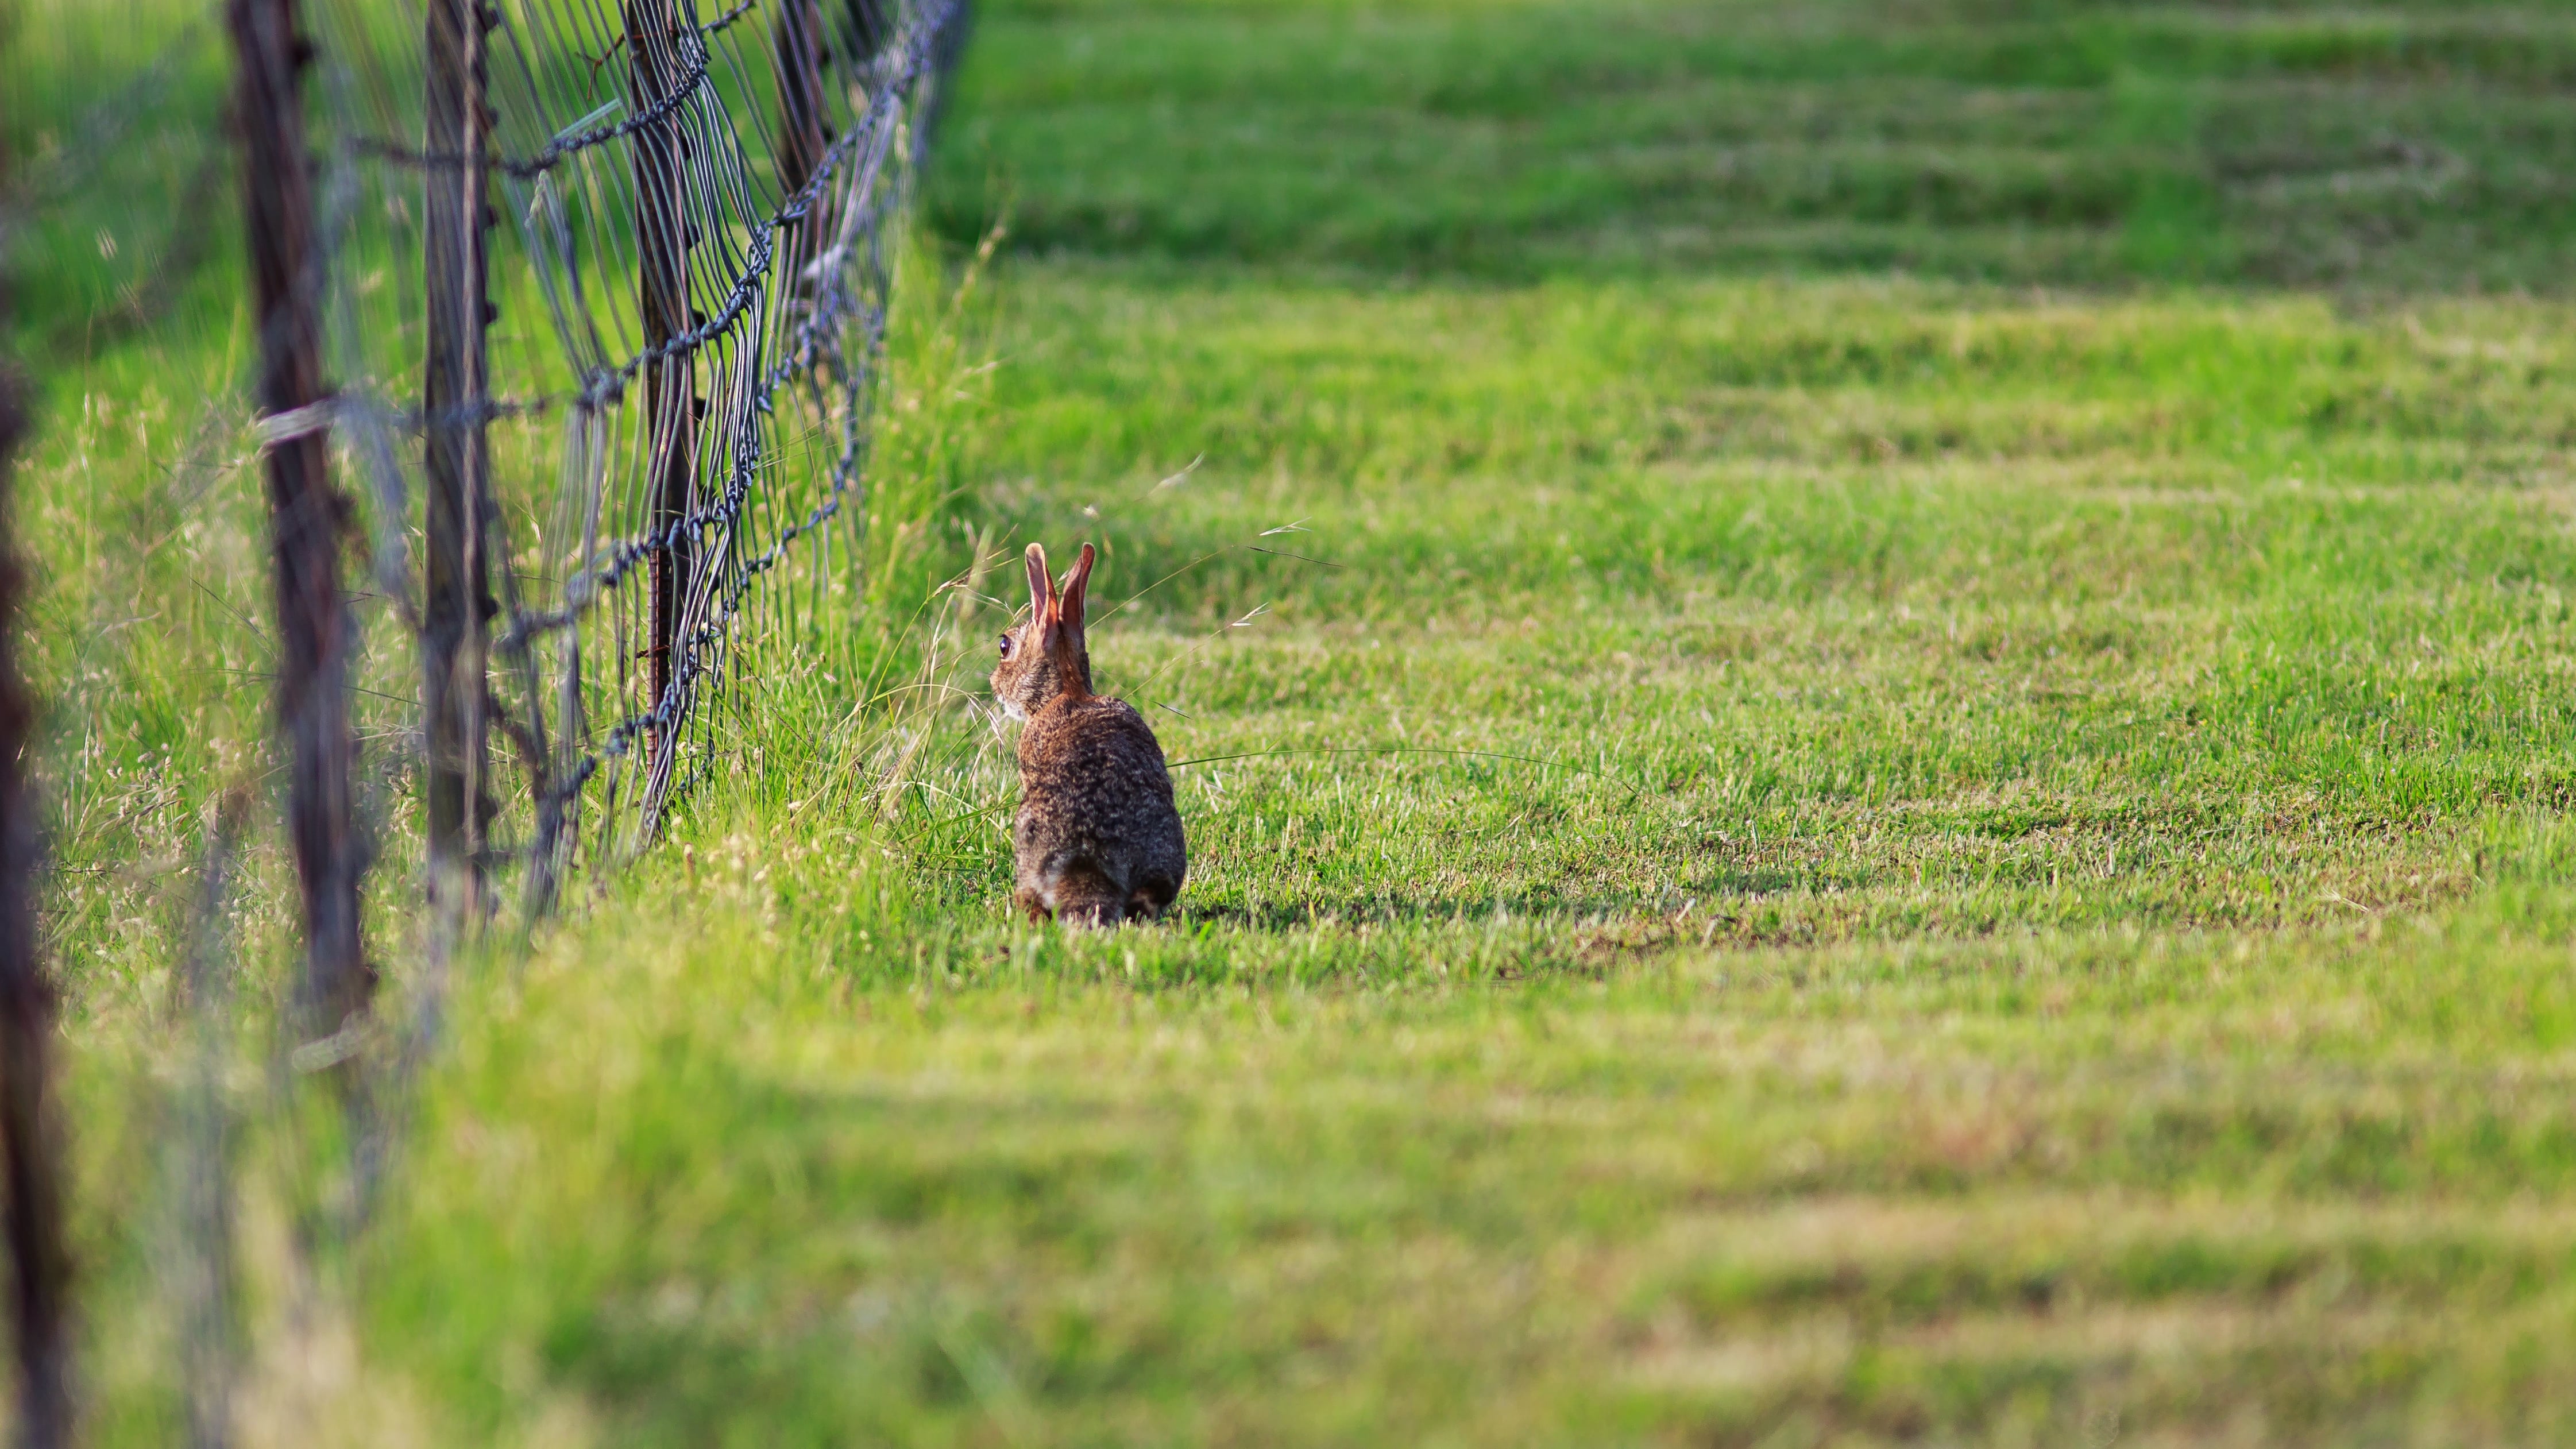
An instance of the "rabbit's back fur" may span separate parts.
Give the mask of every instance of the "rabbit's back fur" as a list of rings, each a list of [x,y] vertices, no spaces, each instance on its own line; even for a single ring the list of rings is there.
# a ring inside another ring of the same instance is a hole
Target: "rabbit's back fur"
[[[1186,874],[1186,845],[1160,745],[1138,711],[1120,699],[1062,697],[1030,719],[1017,748],[1023,793],[1015,828],[1015,903],[1030,914],[1112,925],[1131,915],[1156,918],[1174,901]]]

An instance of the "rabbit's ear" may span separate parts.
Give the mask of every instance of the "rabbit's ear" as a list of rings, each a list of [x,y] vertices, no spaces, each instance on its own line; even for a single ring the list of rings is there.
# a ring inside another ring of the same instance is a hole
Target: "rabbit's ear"
[[[1054,602],[1054,593],[1043,546],[1033,542],[1025,550],[1024,561],[1032,598],[1031,619],[1042,629],[1047,626],[1050,605]]]
[[[1064,624],[1078,634],[1083,629],[1087,585],[1096,557],[1093,546],[1087,542],[1082,545],[1077,562],[1068,572],[1059,604],[1060,617]]]

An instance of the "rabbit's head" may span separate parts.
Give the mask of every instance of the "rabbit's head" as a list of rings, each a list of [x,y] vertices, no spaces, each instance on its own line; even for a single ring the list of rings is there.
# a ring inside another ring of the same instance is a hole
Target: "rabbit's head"
[[[1051,580],[1043,547],[1032,542],[1024,554],[1032,601],[1029,617],[1000,637],[1000,659],[990,679],[997,698],[1008,715],[1024,722],[1063,696],[1086,697],[1092,692],[1084,625],[1085,596],[1096,553],[1087,542],[1058,592]]]

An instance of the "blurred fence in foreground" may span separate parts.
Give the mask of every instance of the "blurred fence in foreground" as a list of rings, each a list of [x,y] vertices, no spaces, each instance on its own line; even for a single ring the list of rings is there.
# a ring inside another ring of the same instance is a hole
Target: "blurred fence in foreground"
[[[280,713],[291,755],[289,813],[308,925],[308,1028],[328,1033],[363,1007],[372,983],[357,923],[364,850],[349,778],[349,623],[337,555],[351,511],[330,475],[346,469],[367,493],[373,592],[389,600],[419,641],[429,890],[450,922],[487,912],[499,878],[515,870],[530,914],[544,911],[568,871],[637,850],[723,749],[708,708],[746,636],[820,603],[773,579],[799,549],[827,556],[861,522],[871,400],[890,302],[888,226],[901,207],[936,79],[962,31],[959,0],[743,0],[709,15],[692,0],[311,0],[232,0],[228,17],[241,67],[235,96],[262,350],[260,397],[281,634]],[[425,556],[413,565],[407,527],[416,515]]]
[[[352,1222],[361,1221],[405,1109],[405,1080],[436,1020],[447,951],[517,887],[526,919],[548,911],[567,877],[630,857],[729,749],[713,711],[746,649],[795,649],[834,572],[863,557],[870,440],[906,199],[939,81],[962,41],[964,0],[220,0],[235,63],[226,112],[135,140],[136,121],[180,93],[214,18],[182,24],[153,59],[44,144],[44,163],[0,189],[0,239],[99,187],[167,238],[157,262],[79,325],[82,347],[153,321],[203,264],[225,173],[239,165],[275,634],[275,693],[304,958],[276,1065],[339,1084],[352,1132]],[[8,1200],[21,1438],[49,1446],[71,1435],[64,1182],[50,1134],[52,991],[36,957],[30,899],[39,868],[23,741],[30,713],[0,641],[0,1173]],[[211,831],[182,1007],[201,1022],[187,1108],[172,1119],[189,1229],[175,1254],[192,1443],[224,1443],[231,1318],[223,931],[228,871],[251,793],[235,785]],[[363,888],[397,778],[420,787],[429,926],[414,1021],[400,1046],[380,1051]],[[160,142],[191,131],[186,183],[116,189],[107,162],[177,162]],[[361,615],[417,656],[418,695],[386,676]],[[397,769],[364,770],[355,701],[376,701],[365,708]],[[0,525],[17,390],[0,366]],[[0,629],[11,628],[17,576],[0,526]]]

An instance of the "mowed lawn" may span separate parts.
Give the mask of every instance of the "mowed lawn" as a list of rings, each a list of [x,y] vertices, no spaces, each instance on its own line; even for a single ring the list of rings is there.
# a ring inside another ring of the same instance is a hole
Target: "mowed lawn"
[[[1176,920],[1096,935],[1027,927],[1008,913],[1009,746],[967,704],[888,703],[785,651],[754,652],[728,708],[745,744],[666,844],[535,939],[462,964],[373,1220],[358,1238],[302,1250],[346,1193],[320,1128],[257,1121],[258,1067],[242,1076],[243,1434],[263,1444],[2545,1444],[2576,1437],[2576,575],[2574,193],[2576,21],[2546,6],[2199,10],[2044,4],[1219,6],[1026,0],[984,7],[924,198],[932,228],[959,250],[1003,222],[1002,258],[959,313],[971,364],[895,399],[966,429],[949,502],[911,526],[955,554],[1096,542],[1099,682],[1144,707],[1173,760],[1194,863]],[[51,758],[78,866],[57,891],[90,1214],[92,1372],[104,1442],[163,1442],[181,1417],[165,1105],[188,1038],[162,1006],[189,887],[177,853],[223,765],[189,719],[254,752],[257,694],[182,699],[185,661],[252,647],[238,622],[188,602],[188,628],[40,656],[80,707]],[[241,508],[145,491],[178,448],[139,353],[103,370],[127,408],[56,425],[31,470],[57,619],[122,617],[140,575],[181,609],[203,579],[255,607]],[[926,684],[974,691],[1013,588],[1007,566],[922,606]],[[105,505],[176,512],[169,563],[92,558],[82,532]],[[273,901],[242,939],[276,956]]]

